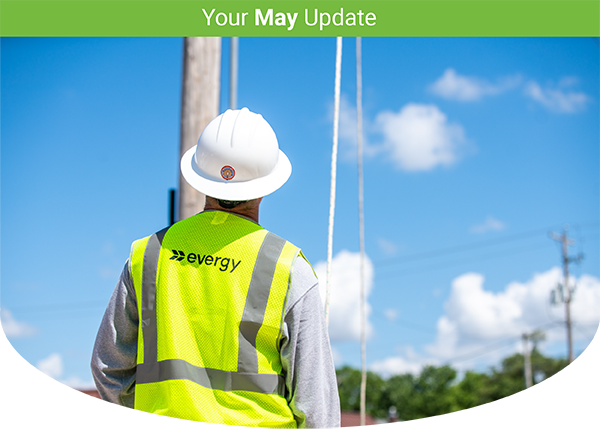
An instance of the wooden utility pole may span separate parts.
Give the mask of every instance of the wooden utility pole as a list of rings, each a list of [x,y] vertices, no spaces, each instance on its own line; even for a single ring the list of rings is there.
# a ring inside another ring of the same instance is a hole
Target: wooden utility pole
[[[524,344],[524,371],[525,387],[528,388],[533,385],[533,375],[531,357],[531,351],[536,349],[538,343],[546,338],[546,336],[544,332],[540,330],[536,330],[530,333],[524,333],[522,336]],[[529,340],[534,345],[530,350],[529,344]]]
[[[187,150],[196,145],[201,133],[211,120],[218,116],[219,110],[220,90],[221,52],[221,37],[184,37],[183,80],[181,114],[180,147],[180,159]],[[190,186],[180,174],[179,181],[179,206],[178,219],[182,220],[204,210],[205,196]]]
[[[580,253],[577,257],[571,258],[568,257],[568,246],[574,244],[574,240],[568,238],[567,234],[568,226],[565,226],[561,235],[552,232],[549,237],[561,243],[562,257],[564,276],[564,284],[559,284],[556,289],[552,291],[552,300],[553,304],[557,304],[560,299],[565,305],[566,322],[568,354],[569,363],[573,362],[572,326],[571,317],[570,306],[572,299],[572,295],[575,289],[569,285],[569,263],[574,262],[578,262],[584,257]]]
[[[524,349],[523,353],[524,357],[524,369],[525,387],[526,389],[531,387],[533,383],[531,364],[529,344],[529,339],[530,335],[526,333],[522,334],[523,341],[523,345]]]
[[[238,37],[230,37],[230,87],[229,108],[233,110],[237,109],[237,95],[238,73],[238,50],[239,42]]]

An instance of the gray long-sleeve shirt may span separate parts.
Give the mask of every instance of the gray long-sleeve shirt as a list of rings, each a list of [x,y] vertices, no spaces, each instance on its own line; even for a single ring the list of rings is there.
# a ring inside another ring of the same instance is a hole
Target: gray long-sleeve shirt
[[[317,279],[309,264],[300,255],[294,265],[292,280],[283,323],[281,357],[288,395],[287,400],[299,427],[327,428],[340,426],[340,408],[336,377]],[[128,261],[125,265],[111,298],[101,323],[94,347],[91,365],[93,376],[100,395],[104,400],[133,408],[134,400],[139,318],[136,301],[136,296]]]

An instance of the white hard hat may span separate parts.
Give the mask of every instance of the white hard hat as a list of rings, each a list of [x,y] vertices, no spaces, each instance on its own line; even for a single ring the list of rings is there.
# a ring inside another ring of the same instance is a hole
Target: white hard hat
[[[261,115],[244,108],[240,110],[228,110],[210,122],[201,135],[196,146],[188,150],[181,159],[181,172],[186,181],[195,189],[213,198],[234,201],[243,201],[262,197],[275,191],[287,181],[291,173],[291,164],[288,158],[279,148],[275,132]]]

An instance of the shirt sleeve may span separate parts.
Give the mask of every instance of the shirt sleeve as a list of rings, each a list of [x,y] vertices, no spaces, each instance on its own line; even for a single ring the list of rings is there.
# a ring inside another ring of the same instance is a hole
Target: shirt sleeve
[[[340,426],[340,406],[336,375],[322,303],[317,279],[311,267],[302,257],[298,257],[293,270],[292,282],[283,327],[284,340],[281,351],[282,362],[285,373],[288,402],[295,416],[298,426],[302,428],[328,428]]]
[[[139,317],[134,286],[131,278],[128,260],[123,270],[106,309],[97,335],[92,355],[91,368],[93,377],[101,398],[107,401],[132,408],[134,407],[134,397],[137,353]]]

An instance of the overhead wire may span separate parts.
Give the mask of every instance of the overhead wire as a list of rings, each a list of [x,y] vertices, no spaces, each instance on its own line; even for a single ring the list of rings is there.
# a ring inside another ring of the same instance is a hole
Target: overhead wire
[[[374,314],[374,316],[380,319],[399,326],[403,326],[417,331],[422,332],[429,334],[435,333],[437,332],[435,328],[433,328],[412,322],[397,318],[395,318],[392,320],[378,314]]]
[[[6,310],[15,311],[20,313],[27,312],[49,312],[72,311],[89,308],[104,307],[107,301],[83,301],[85,302],[60,303],[26,306],[7,307],[6,305],[0,307]],[[395,273],[386,273],[378,276],[378,280],[391,278],[398,275],[412,275],[424,272],[429,272],[436,269],[442,269],[450,265],[454,265],[462,262],[465,260],[455,260],[451,261],[447,261],[433,265],[422,266],[408,272],[403,272],[399,274]],[[516,253],[535,249],[535,246],[530,246],[513,249],[506,249],[500,252],[483,255],[483,261]],[[598,234],[588,234],[585,236],[579,235],[579,239],[587,238],[598,239]],[[487,242],[483,242],[483,247],[487,246]],[[440,250],[434,250],[433,252],[437,252]],[[450,251],[448,254],[454,253]],[[477,258],[481,260],[481,256]]]
[[[532,231],[516,234],[498,239],[487,240],[463,245],[455,246],[423,252],[392,260],[376,261],[372,263],[377,267],[382,268],[391,268],[402,264],[451,255],[469,250],[474,250],[498,244],[503,244],[537,236],[541,238],[541,233],[549,231],[547,229],[537,229]],[[553,245],[550,240],[545,240],[536,244],[514,248],[505,249],[477,256],[477,262],[529,251]],[[467,262],[467,258],[458,260],[446,261],[432,265],[421,266],[417,268],[410,267],[408,272],[404,271],[400,272],[388,272],[378,276],[379,280],[404,275],[416,274],[444,268],[449,265],[454,265]],[[588,234],[587,238],[598,239],[597,234]]]
[[[418,260],[427,259],[452,253],[456,253],[480,248],[519,240],[536,236],[543,233],[545,234],[554,227],[550,227],[542,228],[514,234],[504,237],[497,238],[479,241],[474,243],[470,243],[446,247],[440,249],[430,250],[402,257],[376,261],[372,262],[377,266],[393,265],[406,262],[410,262]],[[581,224],[581,227],[588,226],[597,226],[598,223]]]
[[[34,312],[38,313],[43,312],[70,311],[74,311],[79,310],[99,307],[106,306],[106,301],[85,301],[87,302],[71,303],[66,303],[48,304],[36,306],[19,306],[7,308],[5,306],[0,307],[6,310],[10,310],[11,312],[16,311],[20,313]]]
[[[357,90],[357,147],[358,169],[358,201],[359,223],[360,261],[360,300],[361,334],[361,367],[362,372],[361,377],[360,402],[360,426],[366,425],[366,384],[367,380],[366,361],[366,303],[365,280],[365,250],[364,227],[364,197],[363,174],[363,150],[362,146],[363,142],[362,127],[362,92],[361,37],[356,37],[356,68]]]
[[[590,342],[594,339],[595,333],[590,334],[590,332],[586,329],[588,328],[583,328],[582,325],[585,326],[591,326],[595,325],[596,330],[598,330],[598,324],[593,324],[593,325],[590,323],[586,324],[582,324],[574,322],[572,322],[572,326],[583,336],[586,337],[586,341]]]
[[[408,275],[420,274],[420,273],[443,269],[449,266],[453,266],[466,263],[473,263],[472,259],[466,257],[458,260],[445,261],[442,263],[438,263],[422,266],[416,268],[408,269],[408,271],[397,271],[385,273],[378,275],[378,280],[386,279]],[[540,243],[532,245],[525,246],[489,253],[482,255],[478,255],[477,262],[480,262],[501,257],[509,256],[534,250],[550,246],[550,243]]]
[[[333,141],[331,167],[330,198],[329,213],[328,238],[327,263],[325,301],[325,319],[327,326],[329,323],[330,292],[331,286],[331,273],[333,246],[334,215],[335,211],[336,181],[338,144],[339,124],[340,96],[341,72],[342,48],[342,37],[336,37],[336,65],[335,72],[334,105],[333,132]]]
[[[512,344],[517,340],[521,340],[522,336],[518,335],[505,338],[489,344],[477,349],[477,351],[468,353],[446,360],[446,364],[460,362],[473,359],[484,355],[497,350],[507,347]],[[538,330],[547,329],[549,326],[551,329],[559,326],[555,322],[550,322],[539,326],[533,330]],[[508,342],[510,344],[499,345]],[[497,347],[493,346],[500,345]]]
[[[538,229],[534,230],[512,235],[508,237],[504,237],[479,241],[478,242],[451,246],[439,249],[425,251],[403,257],[385,260],[374,261],[374,265],[380,266],[393,265],[400,263],[409,262],[441,256],[452,253],[457,253],[489,246],[523,239],[536,236],[543,232],[547,232],[547,229]]]

